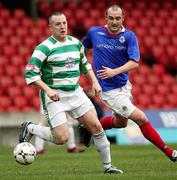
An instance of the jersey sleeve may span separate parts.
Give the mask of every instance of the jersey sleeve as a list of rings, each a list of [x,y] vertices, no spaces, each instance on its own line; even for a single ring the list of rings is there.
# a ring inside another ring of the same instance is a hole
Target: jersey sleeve
[[[40,72],[40,70],[44,61],[47,57],[50,51],[48,47],[44,45],[40,45],[35,48],[33,53],[27,65],[26,64],[25,73],[25,79],[27,84],[30,84],[40,79],[41,79]]]
[[[84,47],[85,46],[81,45],[81,51],[80,49],[81,55],[81,61],[80,66],[80,70],[83,74],[87,74],[88,70],[92,69],[92,67],[90,63],[89,64],[88,60],[85,55],[84,51]]]
[[[86,36],[83,41],[83,44],[85,48],[87,48],[91,49],[92,47],[91,34],[91,29],[89,29]]]
[[[137,62],[139,61],[140,57],[139,47],[137,38],[135,34],[133,33],[129,36],[128,47],[127,49],[129,60],[133,60]]]

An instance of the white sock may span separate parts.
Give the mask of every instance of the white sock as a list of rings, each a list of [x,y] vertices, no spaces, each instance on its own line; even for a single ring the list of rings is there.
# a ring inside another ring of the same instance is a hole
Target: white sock
[[[44,140],[49,141],[55,143],[54,138],[49,127],[41,126],[42,125],[29,124],[28,127],[29,132],[34,135],[38,136]]]
[[[39,151],[44,150],[44,146],[45,142],[43,139],[38,136],[35,136],[35,145],[36,151]]]
[[[68,149],[70,149],[76,147],[75,141],[75,137],[74,130],[72,123],[68,122],[68,134],[69,132],[68,142],[66,144]]]
[[[43,139],[38,136],[35,136],[35,145],[36,151],[39,151],[44,150],[44,146],[45,142]],[[42,119],[41,117],[41,119],[38,124],[38,125],[47,126],[47,121]]]
[[[111,162],[110,147],[110,142],[108,141],[104,131],[101,132],[97,134],[94,134],[93,137],[94,143],[97,148],[97,150],[104,165],[105,170],[106,169],[110,167],[111,166]]]

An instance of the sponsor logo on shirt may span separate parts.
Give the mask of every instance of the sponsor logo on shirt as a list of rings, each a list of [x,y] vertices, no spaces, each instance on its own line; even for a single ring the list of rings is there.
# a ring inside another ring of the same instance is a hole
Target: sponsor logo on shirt
[[[98,48],[112,49],[123,50],[127,49],[126,48],[125,46],[116,46],[105,44],[98,44],[97,47]]]
[[[68,57],[65,61],[65,67],[69,69],[73,68],[75,65],[75,59],[71,57]]]
[[[35,65],[33,64],[27,64],[25,71],[32,71],[33,72],[35,68]]]

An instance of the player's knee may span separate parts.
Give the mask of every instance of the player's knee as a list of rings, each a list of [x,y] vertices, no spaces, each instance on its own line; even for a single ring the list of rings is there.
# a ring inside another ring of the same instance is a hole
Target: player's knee
[[[94,123],[90,126],[90,130],[92,134],[97,133],[102,131],[102,127],[99,121]]]
[[[121,119],[119,116],[119,118],[115,123],[116,128],[125,128],[127,126],[128,122],[126,118],[121,117]]]
[[[99,131],[101,131],[102,128],[101,124],[97,123],[96,123],[94,124],[93,124],[91,128],[94,130]]]
[[[122,123],[118,125],[118,128],[125,128],[127,126],[127,122],[123,123]]]
[[[62,144],[62,145],[67,143],[68,142],[68,138],[66,137],[61,137],[60,140],[60,144]]]
[[[143,125],[147,123],[148,121],[148,120],[144,112],[140,110],[139,110],[133,114],[132,119],[130,116],[130,120],[131,119],[139,125]]]
[[[143,114],[140,118],[139,123],[140,121],[139,125],[145,125],[148,121],[148,120],[145,114]]]
[[[55,144],[58,145],[62,145],[66,144],[68,140],[68,136],[64,135],[59,135],[61,136],[57,136],[55,139]]]

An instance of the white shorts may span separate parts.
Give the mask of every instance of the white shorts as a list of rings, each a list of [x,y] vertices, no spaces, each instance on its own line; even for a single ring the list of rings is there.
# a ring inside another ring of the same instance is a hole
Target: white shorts
[[[93,104],[83,91],[80,87],[75,91],[64,93],[60,91],[62,90],[57,90],[58,93],[60,97],[60,100],[55,102],[50,99],[44,92],[41,94],[41,98],[44,112],[44,114],[48,120],[49,124],[50,127],[53,128],[67,122],[67,118],[66,113],[69,113],[72,117],[72,118],[76,119],[80,117],[86,113],[91,109],[94,108]]]
[[[129,117],[135,109],[136,108],[132,103],[132,96],[131,92],[132,86],[130,82],[128,81],[126,85],[120,88],[115,89],[105,92],[101,92],[100,97],[103,102],[112,110],[116,113],[121,115],[122,116],[126,118],[130,118]]]

